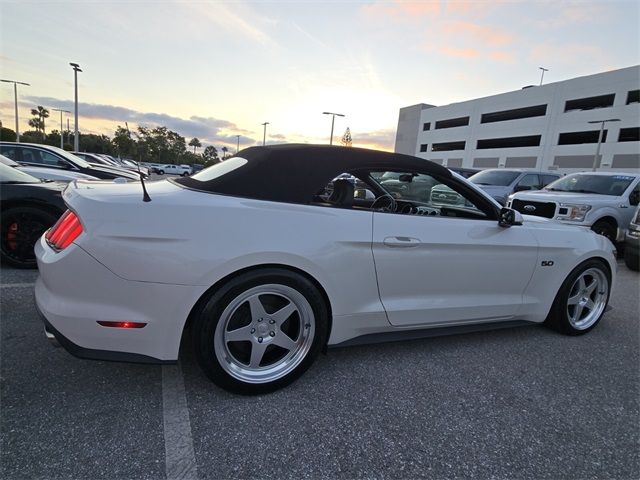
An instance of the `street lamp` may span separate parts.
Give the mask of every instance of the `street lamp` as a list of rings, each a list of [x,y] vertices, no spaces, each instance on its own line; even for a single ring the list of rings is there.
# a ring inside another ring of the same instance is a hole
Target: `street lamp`
[[[238,153],[239,149],[239,143],[240,135],[235,135],[237,138],[237,145],[236,154]]]
[[[264,128],[263,133],[263,146],[265,146],[266,142],[266,127],[269,123],[270,122],[265,122],[262,124]]]
[[[74,73],[75,97],[75,115],[74,138],[74,151],[79,151],[79,144],[78,121],[78,91],[77,76],[78,72],[82,72],[82,71],[77,63],[70,63],[69,65],[73,67]]]
[[[329,112],[323,112],[323,114],[328,115],[332,115],[331,129],[330,140],[330,145],[332,145],[333,135],[334,129],[334,125],[335,117],[337,116],[342,117],[346,116],[344,114]]]
[[[60,143],[60,148],[62,149],[64,148],[63,135],[63,118],[62,113],[71,113],[70,111],[59,109],[52,108],[53,111],[57,111],[60,112],[60,138],[61,136]]]
[[[597,164],[601,146],[604,128],[604,124],[608,122],[617,122],[621,119],[605,119],[607,120],[602,120],[590,121],[587,123],[594,124],[600,123],[601,125],[598,140],[596,152],[594,159],[592,170],[594,173],[597,169]]]
[[[539,67],[540,70],[542,70],[540,84],[541,87],[543,83],[544,74],[547,70],[548,71],[550,70],[543,67]]]
[[[28,86],[30,86],[30,84],[22,82],[12,80],[0,79],[1,82],[10,83],[14,83],[14,91],[15,113],[15,122],[16,142],[18,143],[20,142],[19,127],[18,103],[17,96],[17,84]]]

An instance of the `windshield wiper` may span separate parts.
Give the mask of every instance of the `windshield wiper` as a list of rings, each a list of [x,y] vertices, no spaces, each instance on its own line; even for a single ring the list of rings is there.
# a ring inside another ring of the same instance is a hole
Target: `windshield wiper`
[[[601,194],[600,192],[589,190],[581,189],[577,189],[579,190],[571,190],[574,192],[578,193],[595,194]]]

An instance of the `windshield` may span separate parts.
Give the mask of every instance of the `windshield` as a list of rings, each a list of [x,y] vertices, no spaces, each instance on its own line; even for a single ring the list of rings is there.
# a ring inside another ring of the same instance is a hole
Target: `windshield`
[[[64,150],[57,147],[51,146],[47,146],[47,148],[53,151],[60,156],[68,160],[74,164],[83,168],[91,168],[91,165],[87,161],[80,157],[72,154]]]
[[[191,176],[192,179],[204,182],[220,177],[237,169],[247,164],[247,160],[240,157],[234,157],[211,166]]]
[[[520,172],[493,170],[486,170],[477,173],[469,177],[469,181],[477,185],[506,186],[510,185],[520,174]]]
[[[0,183],[40,183],[42,182],[38,179],[13,167],[8,166],[0,163]]]
[[[636,177],[625,175],[593,175],[577,173],[568,175],[549,184],[543,189],[549,191],[560,191],[580,193],[590,193],[594,194],[618,196],[622,195]]]

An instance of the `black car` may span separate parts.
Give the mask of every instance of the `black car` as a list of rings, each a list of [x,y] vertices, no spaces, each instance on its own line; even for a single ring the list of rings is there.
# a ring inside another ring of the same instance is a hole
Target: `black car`
[[[63,150],[57,147],[46,145],[9,142],[0,142],[0,153],[13,160],[23,165],[42,166],[53,168],[76,171],[96,177],[100,179],[107,179],[124,178],[129,181],[139,181],[140,177],[137,173],[118,168],[105,165],[94,165],[79,157]]]
[[[65,204],[62,199],[62,192],[68,183],[56,182],[44,182],[30,175],[4,164],[0,164],[0,262],[4,265],[9,265],[20,268],[36,268],[36,261],[34,251],[34,246],[36,242],[45,231],[52,226],[66,209]]]

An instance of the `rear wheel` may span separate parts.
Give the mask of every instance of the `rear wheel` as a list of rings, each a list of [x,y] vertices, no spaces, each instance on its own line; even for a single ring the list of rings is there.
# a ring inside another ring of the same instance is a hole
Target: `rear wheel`
[[[610,290],[611,277],[608,269],[602,261],[594,259],[584,262],[573,270],[562,285],[555,299],[548,317],[544,323],[562,333],[569,335],[580,335],[586,333],[595,327],[602,317],[608,302]]]
[[[327,307],[322,296],[311,282],[303,276],[282,269],[266,269],[239,275],[209,296],[195,319],[192,331],[192,338],[197,361],[206,374],[215,384],[234,393],[247,394],[258,394],[270,392],[288,385],[304,373],[314,361],[326,341],[328,320]]]
[[[617,238],[617,227],[610,222],[602,220],[604,221],[597,221],[591,228],[594,232],[607,238],[615,245]]]
[[[57,217],[47,211],[31,207],[15,207],[6,210],[1,214],[0,241],[0,257],[3,264],[19,268],[36,268],[37,264],[34,251],[35,244],[44,232],[56,222]]]
[[[165,174],[164,170],[159,170],[158,173],[159,175],[163,175]]]

